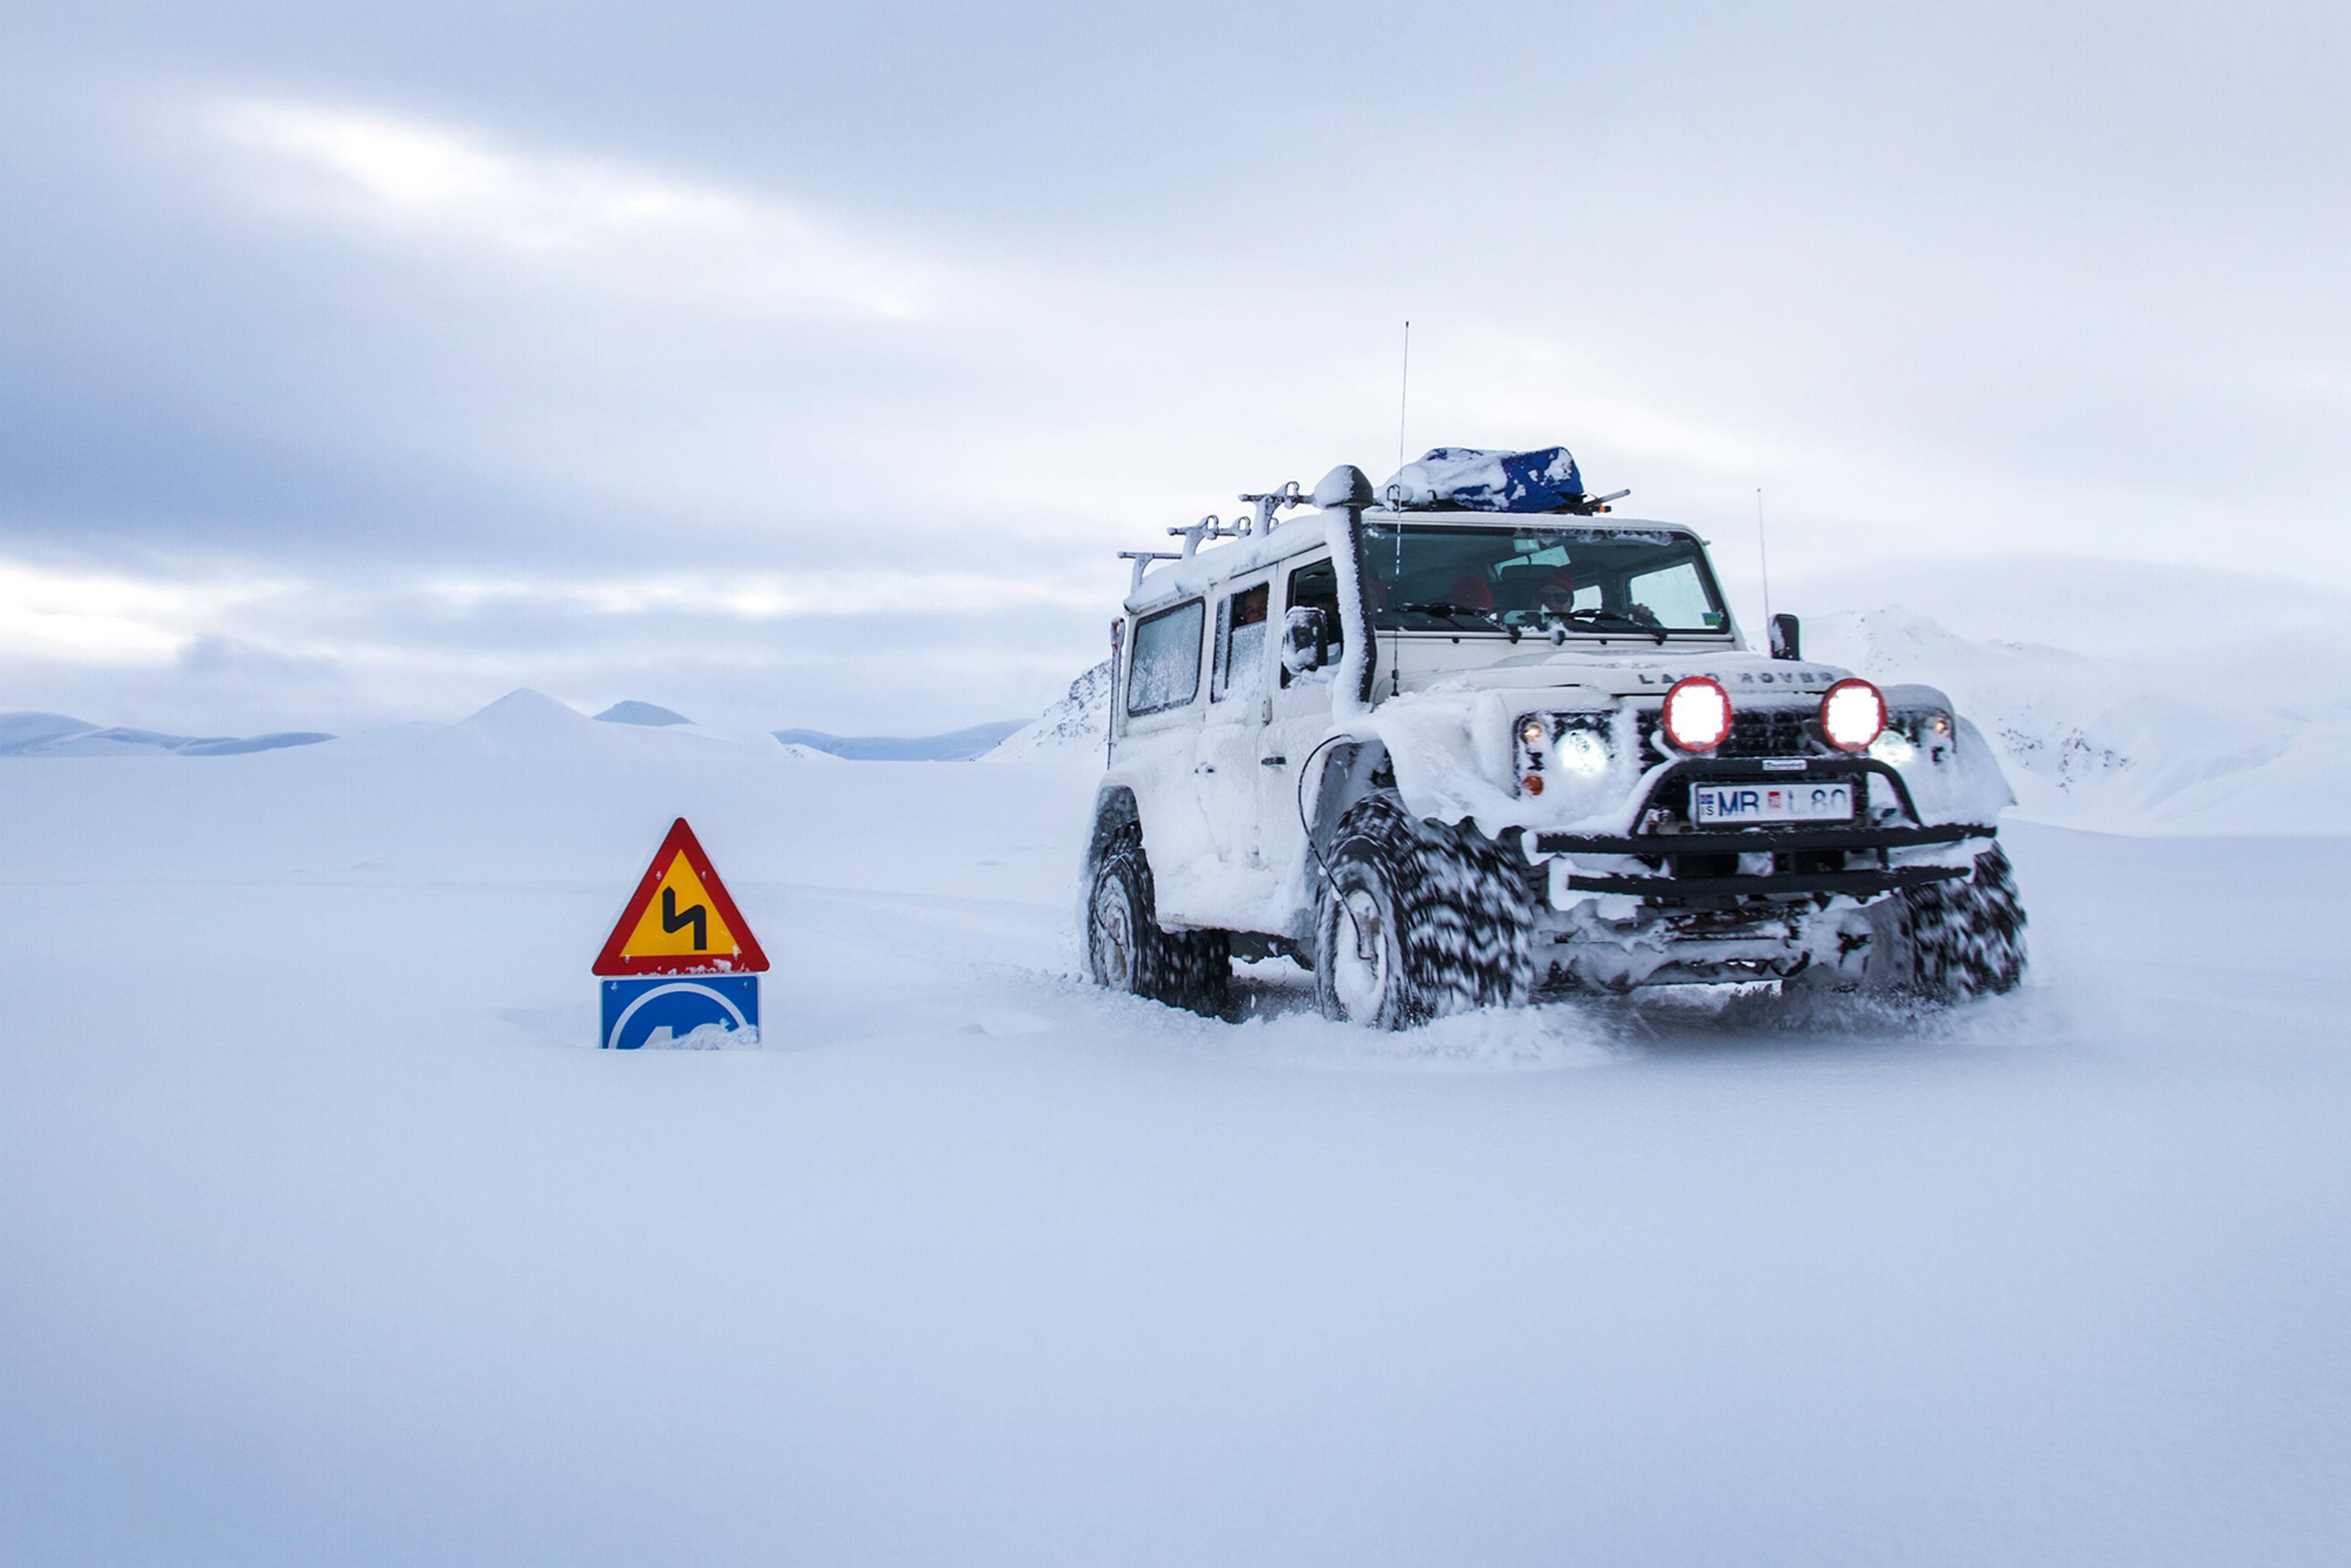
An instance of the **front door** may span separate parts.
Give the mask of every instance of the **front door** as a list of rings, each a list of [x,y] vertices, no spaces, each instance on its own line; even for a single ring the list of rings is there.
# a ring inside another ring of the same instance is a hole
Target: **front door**
[[[1332,695],[1343,648],[1336,573],[1327,555],[1284,566],[1278,585],[1281,611],[1276,626],[1285,626],[1291,609],[1321,610],[1328,636],[1321,647],[1319,667],[1292,672],[1280,658],[1280,634],[1270,665],[1268,714],[1259,761],[1260,855],[1269,865],[1282,869],[1301,860],[1306,852],[1299,795],[1300,775],[1314,747],[1328,735],[1333,714]],[[1310,813],[1313,801],[1303,803]]]

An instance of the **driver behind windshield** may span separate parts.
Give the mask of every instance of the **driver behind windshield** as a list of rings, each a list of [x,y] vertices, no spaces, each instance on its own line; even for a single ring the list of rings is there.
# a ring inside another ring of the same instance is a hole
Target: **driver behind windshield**
[[[1646,531],[1522,528],[1510,530],[1416,524],[1401,529],[1368,528],[1364,557],[1375,627],[1410,631],[1497,632],[1562,624],[1572,632],[1604,635],[1613,631],[1707,632],[1721,630],[1728,621],[1698,547],[1686,538]]]

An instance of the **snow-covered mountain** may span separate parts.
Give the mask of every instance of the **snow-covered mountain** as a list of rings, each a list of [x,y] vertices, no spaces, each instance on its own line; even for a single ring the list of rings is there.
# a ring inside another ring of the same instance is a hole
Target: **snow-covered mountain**
[[[1804,629],[1806,653],[1886,683],[1917,682],[1941,687],[1999,749],[2023,815],[2042,821],[2115,831],[2272,834],[2308,831],[2329,821],[2331,803],[2351,779],[2351,701],[2296,679],[2328,656],[2325,646],[2306,643],[2231,651],[2201,647],[2096,656],[2037,643],[1962,638],[1930,617],[1889,608],[1808,618]]]
[[[103,727],[68,716],[41,712],[0,713],[0,757],[85,757],[176,755],[193,757],[228,756],[315,744],[335,738],[321,732],[281,732],[252,737],[188,737],[137,728]]]
[[[1107,659],[1081,674],[1071,684],[1067,693],[1036,719],[1009,735],[983,758],[991,761],[1021,761],[1099,751],[1104,744],[1112,686],[1112,664]]]
[[[623,699],[592,716],[598,721],[658,727],[694,723],[690,718],[672,709],[636,699]]]

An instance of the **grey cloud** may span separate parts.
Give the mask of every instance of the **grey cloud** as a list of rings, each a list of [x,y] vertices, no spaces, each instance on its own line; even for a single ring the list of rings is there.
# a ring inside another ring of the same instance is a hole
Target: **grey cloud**
[[[2192,557],[2222,518],[2233,545],[2351,583],[2338,444],[2351,340],[2334,297],[2346,268],[2344,16],[2318,5],[2195,12],[1988,6],[1946,16],[1865,5],[1458,7],[1438,23],[1408,7],[745,5],[329,8],[237,3],[21,9],[0,26],[0,198],[25,215],[0,257],[0,559],[146,580],[251,578],[303,585],[266,622],[172,626],[337,663],[368,711],[437,711],[528,680],[588,701],[631,695],[758,722],[937,727],[998,715],[1023,679],[1091,663],[1121,576],[1106,554],[1266,483],[1394,453],[1397,322],[1416,320],[1411,444],[1563,441],[1644,508],[1743,539],[1763,485],[1790,570],[1910,551],[2034,549]],[[732,261],[657,251],[555,265],[322,201],[279,159],[206,128],[207,104],[298,104],[432,127],[551,170],[615,167],[820,222],[853,254],[945,281],[914,319],[888,324],[776,308],[756,245]],[[683,570],[826,580],[915,565],[1004,583],[1001,609],[923,606],[925,635],[869,610],[770,620],[590,612],[568,588]],[[18,652],[7,706],[66,706],[47,693],[110,678],[123,703],[195,704],[191,672],[105,674]],[[517,580],[548,590],[454,611],[423,585]],[[319,694],[281,683],[294,727]],[[783,668],[800,707],[763,706]],[[708,275],[664,291],[660,267]]]

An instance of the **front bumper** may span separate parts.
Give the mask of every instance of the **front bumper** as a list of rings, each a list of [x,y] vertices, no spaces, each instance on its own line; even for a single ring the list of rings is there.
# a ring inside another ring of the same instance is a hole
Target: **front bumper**
[[[1874,898],[1900,889],[1967,877],[1974,856],[1952,854],[1953,847],[1997,836],[1990,824],[1923,824],[1907,783],[1891,765],[1868,758],[1686,758],[1657,771],[1632,815],[1636,831],[1615,835],[1534,831],[1526,836],[1530,861],[1550,863],[1551,903],[1562,909],[1580,901],[1575,895],[1631,895],[1650,904],[1720,906],[1750,898]],[[1698,829],[1690,825],[1690,785],[1707,779],[1761,779],[1772,783],[1837,779],[1855,781],[1859,812],[1854,822]],[[1892,800],[1879,807],[1873,784],[1883,780]]]

